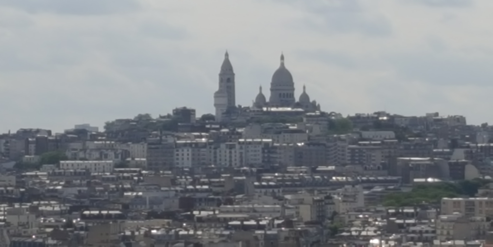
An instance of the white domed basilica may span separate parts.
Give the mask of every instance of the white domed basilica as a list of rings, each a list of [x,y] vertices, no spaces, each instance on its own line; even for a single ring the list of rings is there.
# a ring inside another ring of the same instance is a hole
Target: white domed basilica
[[[279,68],[274,73],[271,81],[269,102],[267,102],[261,88],[253,104],[253,107],[258,109],[269,108],[300,108],[306,111],[315,111],[320,110],[320,105],[315,101],[310,101],[310,98],[306,91],[306,87],[303,85],[303,91],[297,102],[295,98],[295,89],[293,77],[289,70],[286,68],[285,63],[284,55],[281,55],[281,59]]]
[[[252,107],[255,109],[263,110],[276,109],[301,109],[307,112],[320,111],[320,105],[315,101],[310,101],[310,98],[306,91],[306,87],[303,85],[303,90],[297,102],[295,98],[295,87],[293,77],[289,70],[286,68],[285,63],[284,55],[281,55],[280,66],[273,74],[270,86],[270,96],[268,101],[262,91],[262,87],[260,85],[259,93],[256,97]],[[226,52],[219,75],[219,88],[214,95],[214,104],[216,111],[216,120],[221,121],[223,114],[236,108],[235,103],[235,74],[227,52]]]

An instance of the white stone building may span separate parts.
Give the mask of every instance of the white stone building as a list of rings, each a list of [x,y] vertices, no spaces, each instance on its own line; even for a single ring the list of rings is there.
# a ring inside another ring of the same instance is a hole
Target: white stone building
[[[117,162],[126,160],[128,157],[128,151],[120,149],[76,149],[66,150],[66,154],[69,159],[76,160],[108,160]]]
[[[239,152],[240,158],[240,166],[259,165],[263,164],[265,159],[264,156],[264,150],[272,146],[272,139],[240,139],[238,143]]]
[[[197,167],[197,166],[210,164],[210,156],[208,144],[208,139],[195,139],[193,140],[177,140],[175,144],[175,148],[174,153],[175,157],[174,164],[175,167],[186,168]]]
[[[365,206],[364,197],[364,191],[362,187],[358,185],[359,186],[346,186],[339,190],[336,195],[333,196],[335,207],[335,211],[339,213],[339,214],[351,212],[364,207]]]
[[[260,87],[259,92],[254,102],[253,107],[257,109],[262,109],[265,107],[285,107],[300,108],[306,111],[313,111],[320,110],[320,105],[315,101],[310,101],[310,98],[306,92],[306,88],[307,87],[303,86],[303,91],[300,96],[298,101],[296,101],[295,96],[295,86],[292,74],[290,72],[285,65],[285,59],[283,53],[281,56],[279,68],[273,74],[270,86],[270,95],[268,103],[266,98],[262,91],[262,87]]]
[[[228,167],[240,167],[240,157],[238,143],[236,142],[228,142],[226,143],[222,143],[217,145],[210,148],[211,161],[213,165],[217,166]]]
[[[104,173],[113,172],[114,166],[114,162],[111,160],[91,160],[87,161],[73,160],[68,160],[66,161],[60,161],[60,169],[65,170],[78,170],[82,169],[84,170],[88,170],[92,173]]]
[[[130,158],[146,158],[147,154],[147,143],[143,142],[141,143],[118,143],[116,146],[117,149],[127,150],[129,152]]]
[[[369,140],[382,140],[395,139],[395,133],[392,131],[362,131],[360,132],[361,138]]]
[[[256,97],[252,108],[258,110],[264,111],[271,108],[273,109],[280,108],[304,110],[310,112],[320,110],[320,105],[315,101],[311,101],[309,96],[306,92],[306,87],[303,85],[303,91],[297,101],[295,98],[295,86],[292,74],[290,72],[285,66],[285,62],[284,55],[281,55],[280,64],[279,68],[274,73],[270,85],[270,91],[269,102],[266,98],[262,91],[262,87],[260,85],[259,93]],[[214,94],[214,104],[216,117],[216,121],[223,121],[223,114],[232,109],[236,109],[235,92],[235,75],[232,64],[229,59],[229,54],[226,52],[219,75],[219,88]]]

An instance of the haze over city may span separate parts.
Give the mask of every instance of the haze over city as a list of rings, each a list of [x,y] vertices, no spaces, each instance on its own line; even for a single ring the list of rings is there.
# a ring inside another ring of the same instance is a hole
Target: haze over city
[[[321,104],[323,110],[350,114],[383,110],[404,115],[422,115],[426,112],[438,112],[442,115],[459,114],[467,117],[469,123],[491,122],[493,117],[483,99],[488,99],[492,91],[493,41],[490,10],[493,6],[492,1],[456,0],[341,0],[337,1],[269,0],[236,1],[216,0],[200,1],[108,0],[67,1],[63,0],[40,1],[30,0],[18,1],[0,0],[0,100],[2,117],[0,132],[33,127],[60,131],[79,123],[88,123],[102,127],[104,122],[118,118],[129,118],[141,113],[166,114],[176,107],[187,106],[197,109],[198,114],[213,113],[213,94],[217,89],[218,75],[224,53],[227,49],[236,74],[236,104],[251,105],[260,85],[268,87],[282,51],[296,84],[296,97],[302,92],[301,85],[306,85],[311,97]]]

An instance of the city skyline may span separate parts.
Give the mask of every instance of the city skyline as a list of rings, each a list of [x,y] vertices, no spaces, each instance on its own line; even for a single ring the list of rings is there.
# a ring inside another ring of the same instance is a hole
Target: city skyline
[[[250,106],[261,84],[267,90],[273,72],[279,65],[279,53],[284,52],[295,83],[297,96],[301,93],[301,85],[306,85],[311,97],[321,103],[323,111],[335,111],[343,114],[366,113],[382,110],[403,115],[423,115],[427,112],[439,112],[445,115],[465,115],[470,123],[478,124],[493,120],[481,98],[489,97],[493,76],[488,69],[493,61],[488,55],[493,49],[488,25],[490,1],[442,1],[358,1],[354,0],[310,2],[293,0],[289,1],[259,0],[237,3],[217,0],[190,3],[169,1],[129,0],[116,2],[107,0],[82,2],[78,6],[66,5],[59,1],[52,5],[43,5],[30,1],[20,2],[0,1],[0,101],[3,115],[0,131],[39,127],[60,131],[81,122],[102,127],[104,122],[119,118],[129,118],[141,113],[166,114],[176,107],[186,106],[197,109],[198,114],[214,113],[212,95],[217,89],[217,79],[224,52],[228,49],[236,74],[236,104]],[[415,12],[420,12],[420,18],[416,19]]]

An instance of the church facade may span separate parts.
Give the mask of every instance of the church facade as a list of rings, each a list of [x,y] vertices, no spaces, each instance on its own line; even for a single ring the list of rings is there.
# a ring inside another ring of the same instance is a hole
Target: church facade
[[[251,108],[262,110],[268,108],[285,108],[302,109],[307,112],[320,111],[320,105],[315,101],[310,101],[310,98],[306,91],[306,87],[303,85],[303,91],[297,101],[295,97],[295,85],[293,77],[289,70],[286,68],[284,55],[282,53],[280,60],[280,66],[273,74],[270,85],[270,93],[268,102],[262,90],[262,86],[260,86],[258,95],[256,97]],[[214,95],[214,104],[216,112],[216,121],[222,121],[222,116],[227,110],[235,107],[235,79],[232,65],[229,59],[229,54],[226,52],[219,75],[219,88]]]

